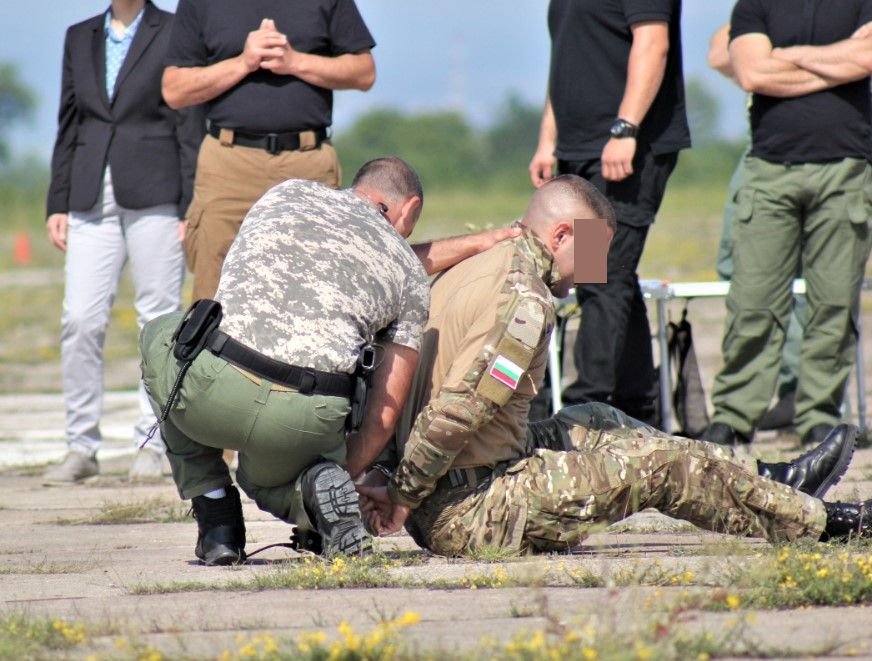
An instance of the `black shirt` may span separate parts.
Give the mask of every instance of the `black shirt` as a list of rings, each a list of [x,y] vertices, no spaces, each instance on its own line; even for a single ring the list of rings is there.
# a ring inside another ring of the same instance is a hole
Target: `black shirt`
[[[670,44],[663,82],[651,107],[642,122],[638,138],[640,147],[648,145],[655,154],[676,152],[691,145],[686,116],[681,53],[680,26],[681,0],[551,0],[548,17],[552,43],[549,91],[557,125],[557,157],[564,160],[584,160],[600,157],[624,94],[629,53],[632,43],[631,25],[645,21],[667,21]]]
[[[750,111],[750,121],[752,133],[751,155],[774,162],[826,162],[848,157],[872,159],[872,135],[870,131],[870,104],[869,77],[808,95],[786,98],[754,94]],[[731,40],[745,34],[758,33],[767,34],[774,48],[798,45],[826,45],[849,38],[856,29],[872,19],[872,0],[738,0],[731,18]]]
[[[278,30],[286,34],[291,45],[299,51],[327,56],[355,53],[372,48],[375,44],[353,0],[180,0],[166,61],[167,66],[192,67],[205,66],[239,55],[243,50],[248,33],[259,28],[263,18],[273,19]],[[250,74],[235,86],[207,104],[207,116],[215,125],[263,133],[296,131],[326,127],[332,123],[332,91],[312,85],[296,77],[259,70]]]

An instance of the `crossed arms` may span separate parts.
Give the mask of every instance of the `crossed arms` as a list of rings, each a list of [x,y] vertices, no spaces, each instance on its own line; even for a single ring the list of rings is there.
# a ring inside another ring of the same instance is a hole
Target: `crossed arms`
[[[818,46],[804,45],[781,48],[774,48],[768,35],[761,33],[748,33],[734,38],[729,45],[730,72],[724,71],[727,75],[731,74],[744,90],[773,97],[796,97],[828,89],[865,78],[872,73],[872,22],[861,26],[850,38],[827,45]]]

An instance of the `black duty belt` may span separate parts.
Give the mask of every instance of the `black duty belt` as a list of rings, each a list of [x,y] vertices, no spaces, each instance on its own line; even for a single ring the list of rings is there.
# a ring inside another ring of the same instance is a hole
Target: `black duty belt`
[[[446,475],[452,488],[465,487],[473,488],[489,479],[493,472],[492,467],[482,466],[477,467],[459,468],[449,470]]]
[[[226,129],[228,133],[232,133],[232,144],[262,149],[272,154],[276,154],[282,151],[292,151],[301,149],[301,135],[313,134],[315,143],[308,145],[304,144],[303,150],[316,149],[328,136],[327,128],[322,128],[300,132],[274,133],[259,134],[237,129]],[[209,123],[206,130],[214,138],[221,139],[222,128],[213,124]]]
[[[350,374],[334,373],[290,365],[264,355],[238,342],[222,331],[214,330],[205,344],[211,353],[270,382],[292,388],[303,394],[317,394],[350,398],[354,390],[354,376]]]

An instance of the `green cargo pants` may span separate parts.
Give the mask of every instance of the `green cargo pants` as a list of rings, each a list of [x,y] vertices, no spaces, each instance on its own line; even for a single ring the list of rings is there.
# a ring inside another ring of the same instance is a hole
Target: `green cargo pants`
[[[706,442],[667,436],[603,403],[569,406],[547,421],[531,424],[528,436],[530,456],[498,468],[491,479],[473,488],[454,487],[443,477],[436,490],[413,512],[409,529],[418,542],[438,553],[453,557],[493,545],[522,552],[564,551],[582,542],[596,527],[613,523],[645,508],[654,508],[669,516],[687,521],[705,530],[784,541],[802,537],[819,538],[827,522],[824,502],[758,475],[756,461],[737,458],[732,449]]]
[[[789,393],[795,393],[799,374],[800,353],[803,330],[808,318],[808,308],[805,295],[798,294],[793,296],[793,306],[784,341],[776,388],[776,395],[779,400]],[[732,227],[736,213],[736,197],[744,175],[744,165],[749,149],[745,149],[729,182],[723,214],[722,230],[716,258],[716,270],[721,280],[730,280],[734,269],[733,260]],[[801,269],[797,272],[796,277],[802,277]]]
[[[224,448],[239,451],[239,464],[236,477],[240,487],[262,509],[287,522],[306,522],[298,476],[309,466],[323,458],[342,464],[345,458],[345,419],[350,409],[347,398],[303,394],[294,391],[278,390],[269,382],[247,376],[224,360],[204,350],[194,361],[184,378],[177,400],[162,428],[173,475],[181,497],[185,500],[232,483],[228,467],[221,456]],[[172,355],[171,336],[183,313],[177,312],[160,317],[146,324],[140,336],[143,378],[154,412],[160,415],[179,370],[179,364]]]
[[[870,245],[869,221],[872,216],[872,167],[863,159],[845,159],[833,163],[776,164],[748,156],[736,200],[736,215],[732,227],[734,269],[727,301],[727,315],[723,346],[724,365],[711,390],[715,411],[713,421],[728,425],[749,436],[767,407],[776,382],[784,339],[792,304],[790,284],[800,265],[807,285],[808,316],[801,346],[795,422],[801,436],[818,424],[837,424],[857,341],[858,293]]]

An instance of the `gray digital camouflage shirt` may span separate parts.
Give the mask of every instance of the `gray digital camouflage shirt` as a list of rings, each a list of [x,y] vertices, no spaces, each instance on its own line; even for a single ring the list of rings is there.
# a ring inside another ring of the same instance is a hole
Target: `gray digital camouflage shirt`
[[[348,190],[335,190],[307,180],[288,180],[270,189],[249,211],[225,260],[216,297],[225,310],[221,328],[234,339],[270,357],[294,365],[333,372],[353,373],[360,347],[369,339],[393,342],[418,351],[429,303],[429,283],[421,264],[406,241],[368,201]]]

